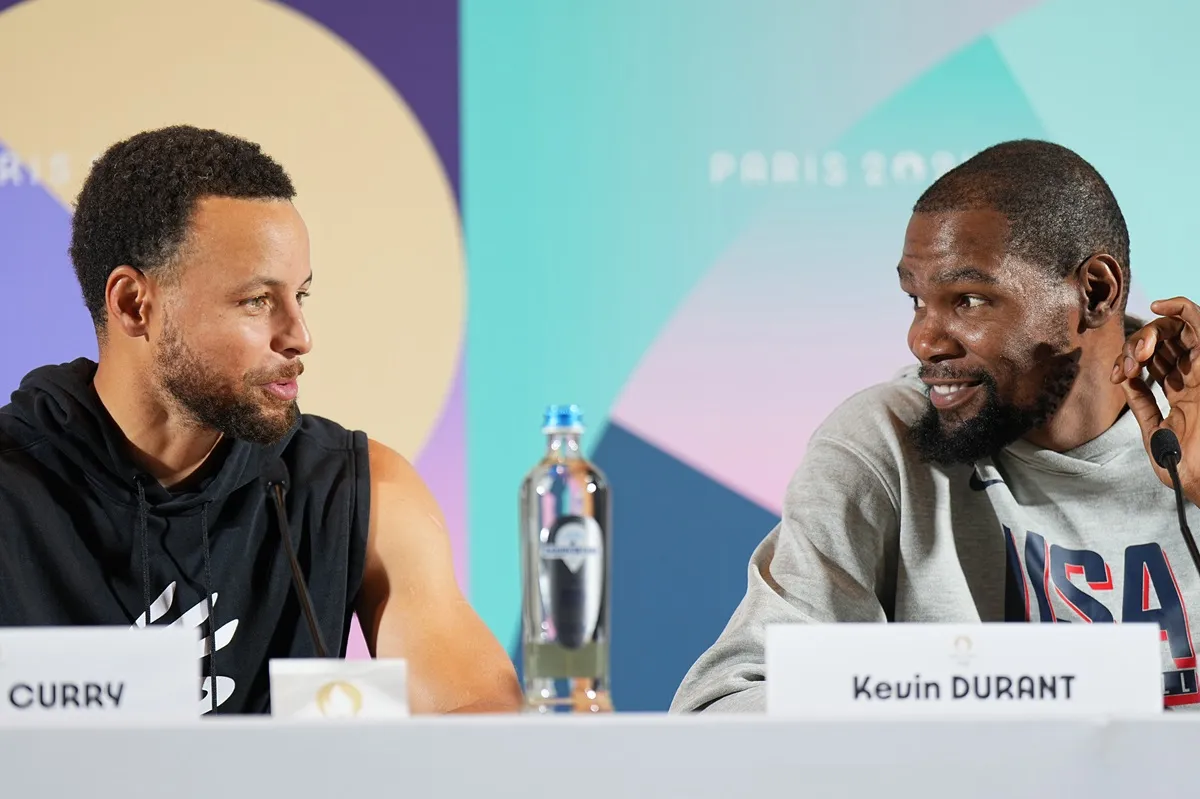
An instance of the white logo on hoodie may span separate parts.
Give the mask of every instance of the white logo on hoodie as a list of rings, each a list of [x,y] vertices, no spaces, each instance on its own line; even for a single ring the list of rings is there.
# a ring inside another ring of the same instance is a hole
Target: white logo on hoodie
[[[207,636],[199,634],[200,629],[208,619],[208,603],[203,599],[170,625],[198,629],[198,657],[205,660],[209,653],[209,641]],[[173,581],[151,605],[148,611],[150,625],[159,620],[171,610],[175,601],[176,585]],[[221,626],[215,633],[216,652],[222,650],[233,640],[239,621],[234,619]],[[237,683],[231,678],[218,675],[216,676],[217,694],[217,706],[224,704],[234,693]],[[200,701],[201,715],[211,712],[212,706],[210,697],[211,685],[211,678],[205,677],[202,684],[203,697]],[[145,613],[135,621],[134,628],[144,628],[147,623],[147,614]],[[219,594],[215,592],[212,596],[213,607],[217,603]]]

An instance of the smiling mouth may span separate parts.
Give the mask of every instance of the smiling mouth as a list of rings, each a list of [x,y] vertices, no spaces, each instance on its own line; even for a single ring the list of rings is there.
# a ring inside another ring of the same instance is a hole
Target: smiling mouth
[[[968,402],[978,393],[981,382],[963,382],[961,383],[933,384],[929,385],[929,398],[934,407],[940,410],[946,410],[960,406]]]

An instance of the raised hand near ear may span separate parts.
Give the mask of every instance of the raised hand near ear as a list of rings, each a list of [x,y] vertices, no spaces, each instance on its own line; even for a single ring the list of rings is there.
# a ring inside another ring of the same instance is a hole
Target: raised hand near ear
[[[1140,427],[1148,455],[1150,437],[1160,426],[1173,430],[1183,451],[1178,471],[1183,493],[1194,504],[1200,505],[1200,367],[1200,307],[1186,297],[1155,301],[1150,309],[1160,316],[1128,337],[1113,369],[1111,379],[1122,386],[1129,407]],[[1143,376],[1144,369],[1150,379],[1162,386],[1170,407],[1168,415],[1164,418],[1155,397]],[[1172,487],[1169,474],[1151,461],[1151,466],[1165,486]]]

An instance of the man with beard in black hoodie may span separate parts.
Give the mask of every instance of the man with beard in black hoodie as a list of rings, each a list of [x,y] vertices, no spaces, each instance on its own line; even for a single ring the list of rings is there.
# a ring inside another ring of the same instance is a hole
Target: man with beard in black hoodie
[[[146,132],[114,145],[95,163],[77,200],[71,246],[72,260],[99,339],[99,364],[84,359],[32,371],[0,412],[0,626],[183,624],[204,637],[201,713],[268,713],[270,658],[313,657],[314,645],[292,578],[267,482],[289,474],[283,506],[315,610],[317,628],[334,655],[344,655],[352,613],[357,612],[373,655],[407,660],[413,712],[516,711],[521,697],[512,663],[458,590],[441,513],[416,471],[401,455],[359,433],[297,409],[297,381],[311,342],[301,306],[312,280],[307,229],[291,201],[295,191],[287,173],[255,144],[219,132],[181,126]]]

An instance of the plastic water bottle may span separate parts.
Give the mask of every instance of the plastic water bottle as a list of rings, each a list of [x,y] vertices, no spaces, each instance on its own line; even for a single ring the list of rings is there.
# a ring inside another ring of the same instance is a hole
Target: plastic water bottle
[[[595,713],[612,711],[610,676],[611,507],[607,479],[582,453],[583,418],[579,407],[553,405],[545,410],[543,427],[547,447],[542,458],[525,477],[520,490],[520,524],[523,597],[523,624],[524,690],[527,710],[538,712],[574,712]]]

